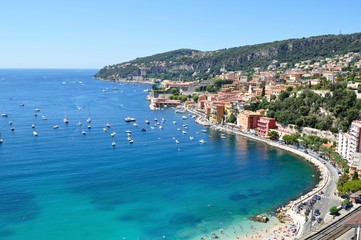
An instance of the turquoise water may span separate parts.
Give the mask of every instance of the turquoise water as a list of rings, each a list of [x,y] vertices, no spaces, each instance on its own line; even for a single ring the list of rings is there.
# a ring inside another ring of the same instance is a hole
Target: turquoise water
[[[175,113],[172,109],[149,111],[144,90],[151,86],[136,84],[118,84],[91,79],[96,70],[0,70],[0,113],[7,113],[8,117],[0,117],[0,130],[4,141],[0,148],[0,239],[12,240],[17,239],[88,239],[164,239],[189,239],[235,223],[247,225],[247,217],[253,214],[269,212],[315,186],[317,173],[310,164],[293,155],[239,136],[228,134],[225,139],[220,138],[220,133],[209,129],[207,133],[200,132],[204,127],[196,124],[192,118],[182,120],[182,114]],[[136,117],[139,128],[125,122],[124,117]],[[126,130],[132,130],[133,145],[128,143]],[[114,138],[117,147],[111,146],[110,132],[117,132]],[[187,134],[182,134],[177,128],[183,129],[183,124],[188,124]],[[37,137],[33,136],[32,122],[36,125]],[[102,132],[107,122],[112,126],[107,132]],[[65,114],[69,119],[69,125],[62,123]],[[13,122],[16,131],[10,131],[9,121]],[[90,131],[86,120],[89,116],[92,120]],[[163,131],[156,125],[154,118],[163,126]],[[206,139],[206,144],[198,144],[199,139]],[[34,113],[35,108],[40,108],[37,118]],[[59,124],[59,129],[52,129],[55,124]],[[146,119],[150,120],[150,125],[144,124]],[[84,124],[80,127],[76,125],[78,121]],[[82,135],[82,130],[87,131],[86,136]],[[44,114],[48,120],[41,120]],[[142,126],[146,128],[146,132],[141,131]],[[160,122],[163,116],[167,121]]]

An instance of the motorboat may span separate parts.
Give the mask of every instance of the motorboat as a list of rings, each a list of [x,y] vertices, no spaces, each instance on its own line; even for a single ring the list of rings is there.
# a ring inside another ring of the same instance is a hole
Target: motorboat
[[[182,118],[184,120],[188,119],[187,118],[187,116],[183,115]]]
[[[68,118],[66,117],[64,117],[63,122],[66,124],[70,123],[69,122]]]
[[[82,126],[82,122],[80,121],[78,121],[77,126]]]
[[[4,113],[2,113],[1,116],[4,117],[8,117],[8,114]]]
[[[163,125],[162,127],[160,124],[159,129],[163,130]]]
[[[39,108],[35,108],[34,111],[35,112],[40,112],[40,109]]]
[[[206,131],[208,130],[204,129],[202,130],[201,131],[201,132],[206,133],[208,132]]]
[[[191,136],[188,138],[191,140],[195,139]]]
[[[178,123],[175,121],[172,122],[174,125]]]
[[[125,122],[129,122],[136,121],[136,119],[134,118],[127,117],[123,120],[125,120]]]
[[[113,132],[109,135],[112,137],[114,137],[116,134],[116,132]]]
[[[133,124],[134,127],[138,127],[138,124],[136,123]]]
[[[35,128],[35,124],[33,123],[31,126],[31,128]]]
[[[33,136],[38,136],[38,132],[34,130],[33,132]]]
[[[200,140],[199,141],[200,144],[205,144],[205,140],[202,139]]]
[[[86,121],[87,123],[91,123],[91,120],[89,116]]]
[[[58,129],[60,127],[58,125],[54,125],[53,128],[54,129]]]
[[[133,144],[134,141],[132,139],[128,141],[130,142],[128,143]]]
[[[174,143],[179,144],[179,141],[177,140],[174,141],[176,142]]]
[[[183,134],[185,135],[186,133],[187,132],[183,130],[182,133]]]
[[[103,131],[106,132],[107,132],[107,128],[103,128]]]
[[[114,141],[111,143],[114,148],[116,145],[116,143]]]
[[[147,124],[150,124],[150,121],[149,120],[145,120],[146,125]]]
[[[42,117],[42,120],[47,120],[47,118],[44,114]]]
[[[89,129],[91,129],[91,125],[89,123],[88,128]]]
[[[147,130],[144,128],[142,128],[141,131],[145,132]]]
[[[11,127],[10,130],[13,131],[15,130],[15,127]]]
[[[221,138],[224,139],[226,138],[225,134],[221,134]]]
[[[109,123],[106,123],[106,127],[109,128],[111,127]]]
[[[86,135],[86,131],[82,131],[82,135]]]
[[[124,131],[128,134],[131,134],[131,131],[129,130]]]

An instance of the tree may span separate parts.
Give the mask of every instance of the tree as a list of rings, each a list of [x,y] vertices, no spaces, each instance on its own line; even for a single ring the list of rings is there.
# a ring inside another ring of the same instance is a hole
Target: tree
[[[265,86],[263,86],[261,96],[264,97],[265,95]]]
[[[330,214],[334,216],[337,215],[338,215],[339,209],[335,206],[334,206],[330,208]]]
[[[235,123],[237,120],[236,116],[234,115],[236,114],[231,113],[228,119],[228,122],[233,123]]]
[[[171,88],[170,91],[171,94],[175,95],[179,95],[179,90],[176,88]]]
[[[353,172],[352,180],[356,180],[359,179],[358,175],[358,171],[357,170]]]
[[[279,133],[275,131],[272,131],[272,130],[268,132],[268,137],[269,135],[272,140],[277,140],[279,137]]]

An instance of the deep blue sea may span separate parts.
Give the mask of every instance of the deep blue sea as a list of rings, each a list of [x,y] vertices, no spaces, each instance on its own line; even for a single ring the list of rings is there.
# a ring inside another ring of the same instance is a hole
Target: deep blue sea
[[[0,117],[0,129],[3,142],[0,146],[0,239],[13,240],[64,240],[85,239],[89,240],[132,239],[190,239],[230,226],[247,226],[251,223],[247,219],[251,214],[267,213],[314,187],[317,182],[317,173],[313,166],[294,155],[236,135],[227,134],[225,139],[219,137],[221,133],[200,126],[189,115],[176,113],[173,109],[150,111],[146,99],[148,85],[104,82],[92,78],[96,70],[19,70],[0,70],[0,113],[6,113],[9,117]],[[124,117],[135,117],[138,127],[124,121]],[[125,130],[130,130],[134,144],[129,144]],[[106,133],[102,130],[108,122],[111,126]],[[90,130],[86,121],[89,116],[92,120]],[[39,136],[33,136],[32,123]],[[63,124],[65,114],[69,120],[69,124]],[[113,132],[117,132],[113,140],[109,135]],[[182,120],[182,115],[188,115],[188,120]],[[207,143],[199,144],[199,139],[204,139]],[[40,110],[35,117],[35,108]],[[76,126],[80,120],[83,126]],[[114,139],[116,146],[110,145]],[[146,119],[150,121],[149,125],[145,124]],[[57,124],[60,128],[52,129]],[[163,124],[161,118],[167,119]],[[184,129],[183,124],[189,125]],[[10,127],[16,128],[11,132]],[[206,129],[207,133],[200,131]]]

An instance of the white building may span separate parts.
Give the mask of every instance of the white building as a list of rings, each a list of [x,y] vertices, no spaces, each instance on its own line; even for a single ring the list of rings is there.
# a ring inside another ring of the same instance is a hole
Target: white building
[[[339,134],[338,145],[338,152],[341,156],[349,161],[351,161],[354,153],[360,153],[361,151],[361,121],[357,120],[356,120],[351,123],[351,125],[350,129],[348,133],[341,133]]]

